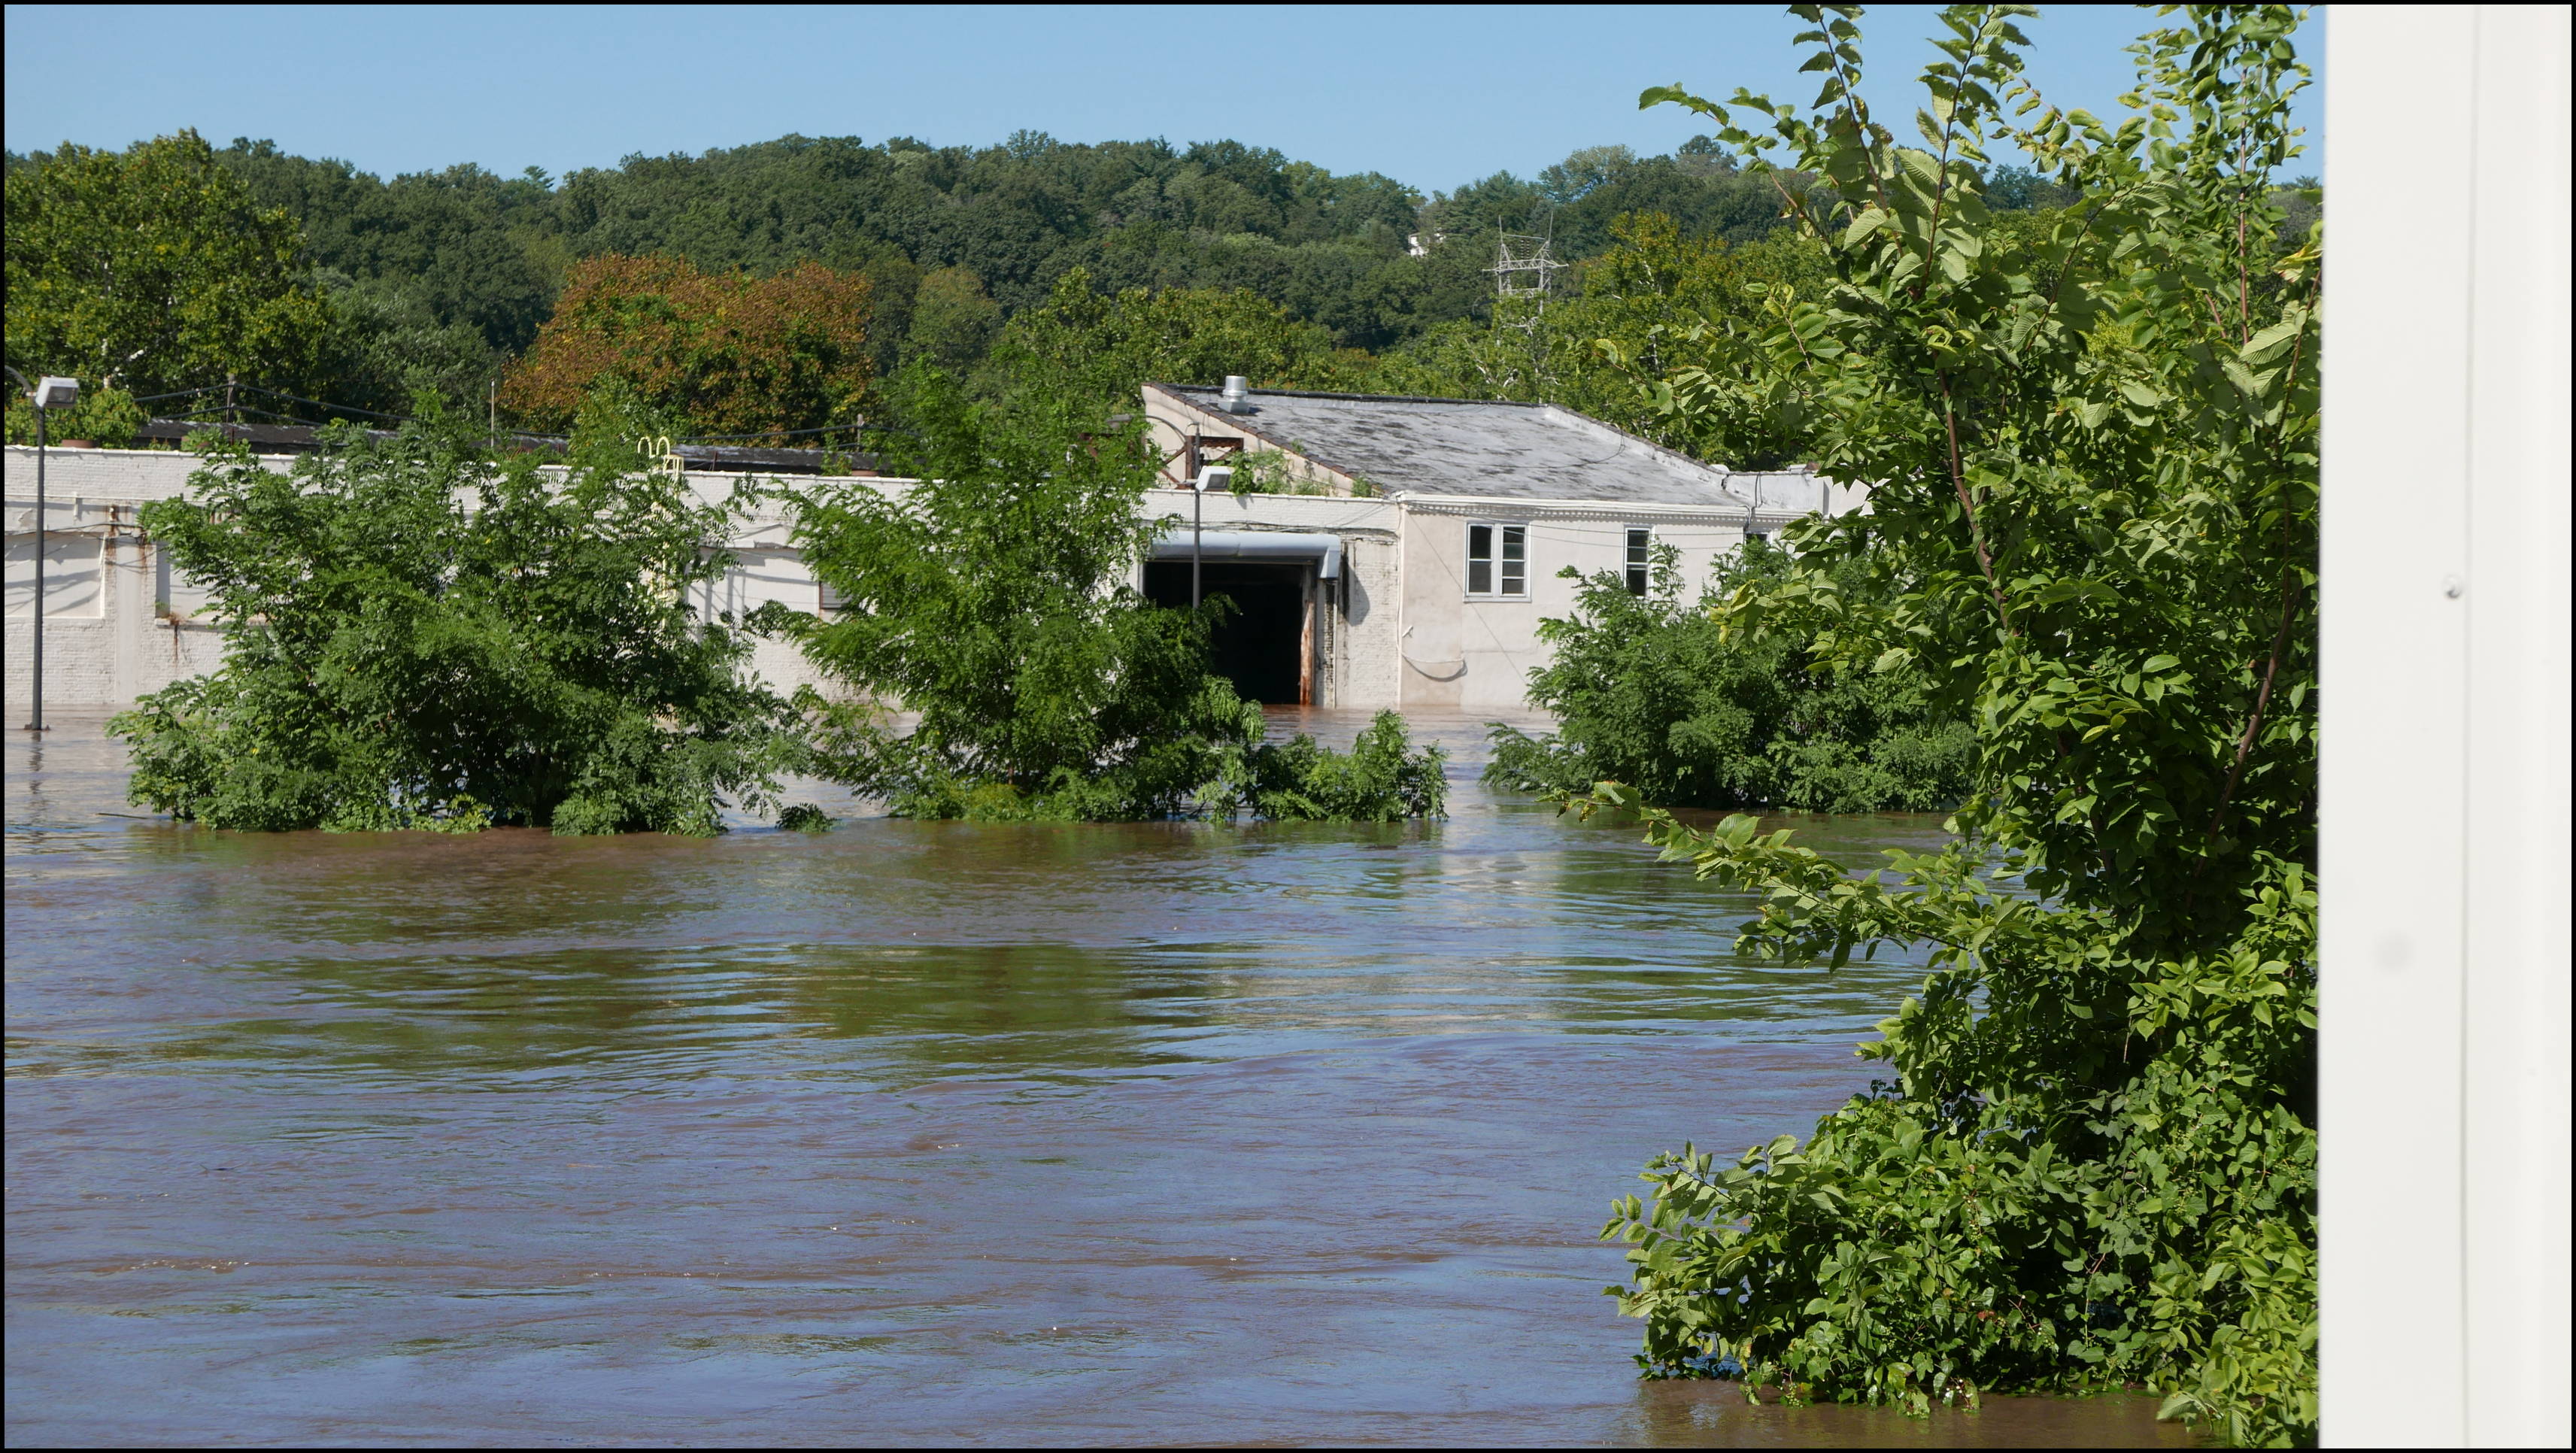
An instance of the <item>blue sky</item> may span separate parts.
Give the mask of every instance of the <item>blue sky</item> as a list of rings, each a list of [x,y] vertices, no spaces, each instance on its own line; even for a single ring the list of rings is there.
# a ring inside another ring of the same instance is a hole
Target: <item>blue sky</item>
[[[219,145],[237,136],[272,139],[290,153],[344,158],[381,176],[471,161],[503,174],[612,165],[629,153],[693,152],[787,135],[914,136],[934,144],[991,144],[1024,127],[1074,142],[1163,136],[1177,143],[1230,136],[1343,172],[1377,170],[1429,192],[1509,169],[1526,177],[1580,146],[1618,142],[1655,154],[1706,128],[1676,108],[1635,109],[1643,86],[1676,82],[1721,97],[1739,84],[1804,101],[1814,93],[1786,41],[1800,26],[1776,7],[708,7],[199,7],[7,6],[5,145],[22,152],[70,141],[110,148],[191,125]],[[2052,6],[2032,25],[2034,77],[2052,101],[2109,112],[2130,78],[2124,47],[2151,20],[2133,7]],[[1884,6],[1864,17],[1873,104],[1893,123],[1910,116],[1934,7]],[[2301,99],[2311,150],[2291,171],[2321,171],[2315,89]],[[2322,17],[2302,37],[2311,66],[2322,58]]]

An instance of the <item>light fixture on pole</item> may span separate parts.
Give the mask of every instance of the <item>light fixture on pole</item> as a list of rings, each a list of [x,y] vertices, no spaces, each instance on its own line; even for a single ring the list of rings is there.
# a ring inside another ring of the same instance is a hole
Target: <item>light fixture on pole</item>
[[[31,732],[45,732],[43,706],[45,597],[47,413],[52,409],[71,406],[77,399],[80,386],[76,378],[48,376],[39,379],[29,393],[35,411],[37,440],[36,525],[32,627],[32,717],[25,729]]]
[[[1232,468],[1224,466],[1204,466],[1193,482],[1192,563],[1192,605],[1194,609],[1201,603],[1201,541],[1204,493],[1211,489],[1231,489]]]

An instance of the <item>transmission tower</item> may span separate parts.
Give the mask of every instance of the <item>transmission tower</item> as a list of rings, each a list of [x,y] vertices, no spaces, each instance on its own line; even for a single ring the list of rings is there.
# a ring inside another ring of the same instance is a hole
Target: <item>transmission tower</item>
[[[1486,270],[1496,276],[1497,303],[1528,298],[1535,302],[1513,311],[1527,314],[1527,322],[1516,317],[1510,325],[1531,328],[1543,313],[1555,274],[1567,266],[1553,257],[1551,238],[1544,234],[1517,234],[1506,232],[1499,234],[1497,264]]]
[[[1544,389],[1545,339],[1540,335],[1555,275],[1567,267],[1552,254],[1552,210],[1543,218],[1544,231],[1533,233],[1499,233],[1496,264],[1486,270],[1496,278],[1494,317],[1497,345],[1507,344],[1506,328],[1520,334],[1515,346],[1505,351],[1525,355],[1525,363],[1516,360],[1512,372],[1523,366],[1534,394]]]

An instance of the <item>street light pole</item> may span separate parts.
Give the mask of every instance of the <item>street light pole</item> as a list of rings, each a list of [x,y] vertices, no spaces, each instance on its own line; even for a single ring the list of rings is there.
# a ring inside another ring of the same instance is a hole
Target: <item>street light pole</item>
[[[1192,565],[1192,605],[1195,610],[1201,602],[1202,528],[1204,494],[1209,488],[1230,489],[1232,469],[1222,466],[1205,466],[1192,482],[1193,500]]]
[[[37,449],[36,524],[32,621],[32,717],[24,730],[37,733],[46,731],[43,709],[45,599],[47,416],[50,409],[69,405],[77,399],[80,383],[72,378],[49,376],[40,379],[29,394],[36,416]]]
[[[47,409],[42,401],[40,389],[35,406],[37,443],[36,526],[34,561],[32,672],[32,715],[26,729],[34,733],[44,732],[43,691],[45,656],[45,612],[46,517]]]

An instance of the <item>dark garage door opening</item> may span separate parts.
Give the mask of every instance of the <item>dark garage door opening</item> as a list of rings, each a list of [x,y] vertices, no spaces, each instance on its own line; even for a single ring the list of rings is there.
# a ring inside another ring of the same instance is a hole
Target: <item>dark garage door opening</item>
[[[1231,681],[1243,699],[1269,704],[1300,704],[1306,700],[1307,618],[1309,564],[1210,560],[1202,565],[1202,592],[1206,597],[1227,596],[1238,609],[1215,630],[1210,669]],[[1191,563],[1182,561],[1147,561],[1145,568],[1145,595],[1158,605],[1187,609],[1191,595]]]

